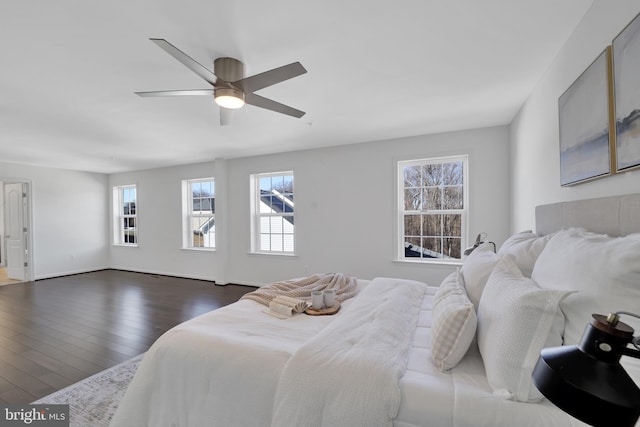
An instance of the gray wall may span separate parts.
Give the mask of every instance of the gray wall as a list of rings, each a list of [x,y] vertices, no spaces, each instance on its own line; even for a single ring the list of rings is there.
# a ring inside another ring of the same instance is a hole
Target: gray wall
[[[501,243],[509,234],[509,144],[507,127],[488,128],[262,156],[234,159],[108,175],[0,163],[0,176],[26,179],[32,182],[35,253],[35,278],[41,278],[111,267],[115,268],[245,284],[257,284],[320,272],[340,272],[365,278],[388,276],[411,278],[437,283],[456,267],[451,265],[418,265],[394,261],[397,202],[395,168],[397,160],[469,154],[469,239],[484,230],[494,242]],[[259,255],[249,253],[249,174],[293,169],[295,174],[297,251],[295,256]],[[212,176],[216,179],[217,236],[221,240],[216,252],[182,250],[182,180]],[[112,213],[111,198],[113,185],[137,184],[138,190],[139,247],[112,246]]]
[[[229,187],[229,238],[228,281],[256,284],[314,273],[338,271],[364,278],[388,276],[416,279],[436,283],[456,268],[450,265],[418,265],[394,261],[397,205],[395,165],[397,160],[469,154],[469,172],[470,208],[469,229],[470,239],[483,230],[495,241],[504,241],[509,231],[508,139],[508,130],[504,127],[483,129],[431,135],[258,157],[237,159],[228,161]],[[249,254],[249,174],[277,171],[294,170],[295,178],[297,257]]]
[[[111,217],[108,224],[110,228],[109,241],[110,264],[113,268],[194,278],[208,280],[214,280],[217,276],[216,252],[182,249],[182,180],[189,179],[205,178],[214,176],[214,162],[146,170],[135,172],[109,175],[109,194],[111,199],[112,187],[130,184],[137,184],[138,247],[112,246],[113,224]],[[109,212],[113,212],[112,205]]]
[[[340,272],[365,278],[383,275],[420,279],[436,283],[456,267],[449,265],[416,265],[394,261],[396,196],[395,181],[395,162],[404,159],[469,154],[470,210],[469,231],[470,239],[483,230],[497,243],[507,238],[509,228],[508,129],[504,127],[489,128],[262,156],[235,159],[112,175],[108,186],[134,184],[138,185],[139,248],[111,246],[110,251],[111,267],[216,280],[221,283],[259,284],[320,272]],[[296,256],[250,254],[250,225],[249,175],[274,171],[293,170],[295,174],[296,208]],[[216,180],[216,217],[218,247],[215,252],[198,252],[181,249],[181,180],[213,176]]]
[[[35,279],[102,269],[109,267],[108,238],[109,211],[108,206],[108,182],[107,175],[4,163],[0,163],[0,181],[28,181],[31,187],[34,275]]]
[[[511,147],[511,177],[512,181],[511,208],[512,232],[534,228],[534,206],[541,204],[639,192],[640,187],[640,170],[603,178],[568,187],[560,187],[558,98],[608,45],[623,28],[640,12],[640,3],[636,0],[596,0],[528,99],[512,123],[510,130]]]

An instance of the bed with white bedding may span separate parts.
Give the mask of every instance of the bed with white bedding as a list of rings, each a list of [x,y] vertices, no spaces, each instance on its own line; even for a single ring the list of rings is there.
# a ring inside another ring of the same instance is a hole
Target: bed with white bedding
[[[303,314],[284,320],[265,314],[263,305],[247,298],[184,323],[165,333],[147,352],[113,420],[111,426],[232,426],[419,427],[436,426],[584,426],[539,396],[530,384],[530,373],[541,347],[574,343],[589,319],[584,313],[621,310],[640,312],[640,235],[616,239],[587,232],[581,229],[557,230],[570,225],[572,207],[555,205],[543,209],[537,226],[545,235],[526,232],[513,235],[497,252],[480,247],[464,263],[461,273],[453,273],[442,283],[433,285],[393,278],[358,280],[358,295],[343,302],[340,311],[332,316],[308,316]],[[640,196],[625,196],[596,201],[588,210],[596,216],[585,220],[585,209],[579,209],[580,225],[602,233],[601,226],[625,230],[624,234],[640,231],[627,223],[640,217]],[[590,283],[605,280],[610,289],[594,290]],[[625,225],[611,226],[609,217],[621,218]],[[615,266],[615,275],[608,277],[612,268],[597,268],[602,265]],[[564,274],[562,283],[555,282],[554,275]],[[629,364],[628,368],[640,374],[640,367]],[[591,265],[585,269],[585,256]],[[563,221],[558,226],[548,221]]]

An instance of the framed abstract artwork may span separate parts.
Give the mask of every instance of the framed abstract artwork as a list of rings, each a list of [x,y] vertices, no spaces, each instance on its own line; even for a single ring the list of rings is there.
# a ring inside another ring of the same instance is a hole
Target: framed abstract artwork
[[[640,14],[612,41],[615,96],[615,108],[616,162],[616,171],[626,171],[640,166]]]
[[[611,48],[609,47],[598,56],[595,60],[560,97],[558,102],[559,114],[560,166],[561,186],[567,186],[612,174],[612,155],[613,141],[611,129],[612,121],[611,76]]]

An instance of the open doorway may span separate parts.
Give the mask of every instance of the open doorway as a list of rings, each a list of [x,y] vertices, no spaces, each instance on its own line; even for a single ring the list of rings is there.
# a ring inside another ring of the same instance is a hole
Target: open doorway
[[[0,180],[0,226],[0,285],[12,283],[16,283],[33,280],[31,260],[30,189],[30,182],[15,180]]]

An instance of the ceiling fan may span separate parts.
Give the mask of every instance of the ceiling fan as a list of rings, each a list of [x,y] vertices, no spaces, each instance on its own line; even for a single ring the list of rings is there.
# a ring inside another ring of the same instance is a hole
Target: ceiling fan
[[[151,38],[150,40],[209,83],[213,87],[209,89],[179,90],[143,92],[135,92],[138,96],[147,97],[172,96],[214,96],[214,100],[220,107],[220,125],[226,125],[230,123],[233,111],[247,104],[299,118],[303,116],[304,112],[253,93],[267,87],[306,73],[306,69],[298,62],[293,63],[248,77],[244,77],[244,64],[237,59],[225,57],[215,59],[213,72],[205,67],[164,39]]]

